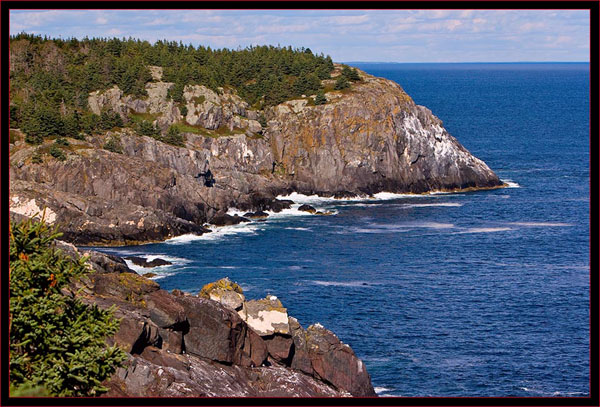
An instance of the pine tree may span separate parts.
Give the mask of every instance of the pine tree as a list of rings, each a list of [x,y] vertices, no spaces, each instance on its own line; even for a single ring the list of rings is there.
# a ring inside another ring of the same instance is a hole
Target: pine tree
[[[96,396],[108,390],[101,383],[113,374],[116,368],[125,358],[125,353],[116,347],[107,347],[105,338],[116,333],[119,323],[114,318],[114,309],[102,310],[95,306],[84,305],[76,296],[64,295],[62,291],[68,289],[69,283],[89,272],[84,256],[75,261],[53,247],[52,242],[61,235],[50,229],[45,223],[29,220],[19,223],[11,223],[10,236],[10,306],[9,310],[10,360],[9,364],[12,395],[43,395],[47,393],[54,396]]]

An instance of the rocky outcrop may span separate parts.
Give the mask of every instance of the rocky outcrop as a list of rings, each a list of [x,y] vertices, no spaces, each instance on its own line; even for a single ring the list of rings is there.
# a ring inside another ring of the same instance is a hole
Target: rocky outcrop
[[[202,86],[186,86],[183,94],[187,111],[185,119],[181,114],[182,107],[166,97],[172,84],[158,80],[147,84],[148,98],[134,99],[117,88],[91,93],[87,102],[94,113],[111,108],[126,117],[134,112],[150,114],[161,129],[175,122],[185,123],[193,131],[185,134],[185,147],[174,147],[148,137],[139,136],[129,129],[88,137],[83,141],[70,139],[66,161],[57,161],[48,154],[51,142],[35,147],[21,142],[10,145],[10,207],[13,215],[31,216],[44,208],[51,221],[59,224],[67,239],[80,244],[130,244],[159,240],[186,233],[207,233],[204,224],[227,225],[245,220],[226,216],[228,208],[235,207],[244,211],[282,211],[292,203],[273,199],[279,194],[293,192],[341,197],[371,194],[384,191],[420,193],[435,190],[462,190],[500,187],[502,183],[486,164],[474,157],[443,129],[442,122],[426,108],[415,104],[397,83],[360,72],[363,81],[353,84],[350,90],[328,92],[326,105],[313,106],[307,98],[285,102],[261,112],[254,111],[231,90],[221,89],[217,92]],[[116,137],[121,145],[122,155],[101,149],[110,137]],[[31,157],[42,152],[42,162],[34,163]],[[257,120],[262,115],[268,120],[264,129]],[[214,179],[209,182],[201,175],[209,172]],[[152,70],[154,79],[161,77],[158,69]]]
[[[148,260],[144,258],[136,256],[125,257],[126,260],[130,260],[134,265],[147,268],[158,267],[167,265],[171,265],[172,263],[166,260],[159,258],[155,258],[151,260]]]
[[[288,175],[292,189],[305,193],[332,194],[345,192],[371,194],[384,191],[421,193],[426,191],[494,187],[501,184],[497,176],[480,160],[474,157],[443,128],[442,122],[426,108],[415,104],[399,85],[394,82],[362,73],[363,81],[352,86],[351,94],[341,95],[331,102],[321,106],[311,107],[301,101],[286,102],[267,111],[269,139],[274,161]]]
[[[227,279],[219,280],[204,287],[198,297],[175,290],[171,294],[161,289],[157,283],[138,275],[127,267],[122,259],[92,251],[80,251],[73,245],[63,242],[55,242],[57,247],[74,258],[82,254],[89,256],[88,264],[95,271],[73,284],[68,295],[78,295],[85,303],[94,304],[102,308],[116,307],[115,316],[121,320],[119,331],[108,340],[108,344],[116,344],[128,354],[128,361],[104,384],[109,388],[108,397],[248,397],[320,397],[375,396],[369,377],[361,361],[328,330],[310,327],[305,332],[295,319],[289,318],[278,299],[268,297],[263,301],[245,301],[241,287]],[[241,315],[264,316],[272,328],[256,331],[255,318],[248,318],[249,324]],[[271,312],[281,312],[286,318],[272,318]]]

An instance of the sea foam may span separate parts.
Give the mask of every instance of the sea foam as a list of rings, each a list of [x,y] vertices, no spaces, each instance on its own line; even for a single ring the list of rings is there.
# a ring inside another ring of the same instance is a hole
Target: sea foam
[[[532,227],[564,227],[573,226],[575,225],[569,223],[555,222],[512,222],[508,224],[519,226]]]

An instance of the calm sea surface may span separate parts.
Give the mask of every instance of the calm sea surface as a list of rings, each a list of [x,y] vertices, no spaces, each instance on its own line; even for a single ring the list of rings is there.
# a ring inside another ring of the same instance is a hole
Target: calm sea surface
[[[442,120],[448,131],[513,187],[494,191],[413,197],[385,196],[369,201],[338,201],[301,197],[291,199],[338,212],[334,217],[309,216],[293,210],[272,217],[266,222],[227,228],[199,238],[183,237],[165,243],[105,250],[120,254],[156,255],[176,261],[173,266],[154,269],[162,288],[198,292],[204,284],[226,276],[241,284],[250,299],[276,295],[305,328],[316,321],[331,329],[363,359],[380,396],[587,396],[589,389],[589,75],[588,64],[354,64],[369,73],[397,81],[417,103],[428,107]]]

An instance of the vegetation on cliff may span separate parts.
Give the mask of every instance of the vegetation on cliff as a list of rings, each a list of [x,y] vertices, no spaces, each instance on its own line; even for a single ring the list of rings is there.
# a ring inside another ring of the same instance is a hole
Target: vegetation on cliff
[[[10,373],[11,395],[95,396],[108,390],[101,383],[113,374],[116,368],[125,358],[125,354],[117,347],[108,347],[105,342],[106,337],[113,335],[117,330],[120,323],[114,318],[112,309],[104,310],[84,304],[70,292],[69,285],[72,279],[79,278],[90,271],[83,257],[76,261],[54,248],[52,242],[61,235],[50,229],[45,223],[28,220],[20,223],[11,223],[10,244]]]
[[[147,96],[145,85],[153,79],[147,66],[159,66],[163,68],[163,80],[174,83],[168,95],[174,102],[182,102],[184,88],[188,85],[204,85],[216,91],[221,87],[233,88],[247,102],[260,109],[306,94],[313,94],[322,89],[321,80],[329,78],[334,67],[330,56],[316,55],[309,49],[294,49],[290,47],[258,46],[235,50],[223,49],[214,50],[209,47],[185,45],[180,42],[161,41],[151,44],[145,41],[131,39],[52,39],[23,33],[10,38],[10,81],[11,103],[10,111],[11,127],[20,127],[28,135],[27,142],[40,144],[44,137],[59,135],[75,137],[81,132],[88,133],[123,126],[121,119],[113,112],[105,112],[100,116],[89,111],[88,96],[91,91],[104,90],[116,85],[126,94],[139,98]]]

